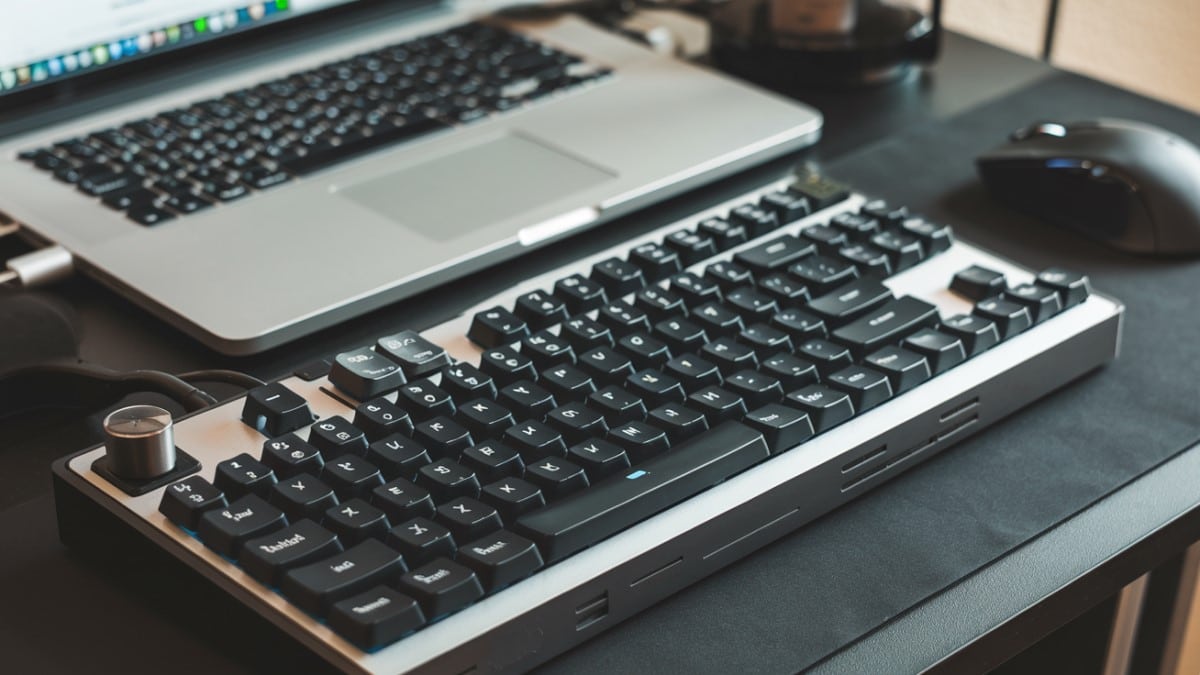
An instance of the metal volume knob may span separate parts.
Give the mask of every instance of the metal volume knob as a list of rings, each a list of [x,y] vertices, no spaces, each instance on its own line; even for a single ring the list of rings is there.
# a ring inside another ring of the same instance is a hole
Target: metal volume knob
[[[133,481],[148,480],[165,474],[173,470],[176,464],[176,451],[173,435],[173,422],[169,412],[156,406],[146,405],[135,405],[115,410],[104,419],[103,425],[106,436],[106,455],[109,469],[114,475]]]

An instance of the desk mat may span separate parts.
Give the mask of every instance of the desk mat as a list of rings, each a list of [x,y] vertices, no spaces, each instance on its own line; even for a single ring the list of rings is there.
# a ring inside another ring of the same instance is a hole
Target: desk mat
[[[1038,402],[970,440],[548,664],[544,673],[643,672],[649,662],[668,672],[793,672],[807,667],[1083,509],[1177,453],[1200,436],[1200,300],[1200,261],[1148,259],[1123,254],[1009,211],[989,199],[976,179],[972,158],[1004,140],[1013,129],[1042,118],[1069,121],[1105,116],[1138,119],[1160,125],[1200,143],[1200,117],[1078,76],[1058,72],[1000,100],[939,123],[932,123],[825,166],[826,172],[863,190],[953,224],[960,236],[1035,269],[1056,264],[1090,274],[1095,287],[1127,304],[1122,354],[1114,364]]]

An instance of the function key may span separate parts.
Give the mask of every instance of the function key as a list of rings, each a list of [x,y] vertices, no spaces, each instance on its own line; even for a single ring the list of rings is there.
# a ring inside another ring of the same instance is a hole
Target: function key
[[[853,417],[855,410],[848,394],[819,384],[814,384],[790,393],[785,398],[785,405],[801,410],[808,415],[816,433],[821,433]]]
[[[360,400],[372,398],[396,389],[405,382],[404,374],[396,363],[368,347],[363,347],[352,351],[339,354],[335,357],[329,376],[330,382],[351,396]]]
[[[876,199],[865,202],[860,209],[860,213],[868,217],[876,219],[885,226],[891,226],[898,225],[910,216],[907,208],[902,206],[891,206],[885,201],[880,199]]]
[[[454,397],[460,400],[465,400],[473,398],[494,398],[497,392],[496,386],[492,378],[470,364],[460,363],[445,367],[442,371],[441,387]]]
[[[322,477],[335,491],[341,499],[362,496],[377,486],[385,483],[380,470],[364,458],[351,454],[346,454],[330,461],[325,465]]]
[[[964,361],[967,356],[962,342],[959,338],[927,328],[919,331],[906,338],[902,344],[904,348],[924,356],[928,359],[932,371],[934,375],[940,374]]]
[[[787,188],[791,191],[806,197],[812,205],[814,210],[820,210],[841,202],[849,198],[850,192],[847,186],[827,178],[817,172],[806,168],[797,171],[796,181]]]
[[[397,399],[397,404],[407,410],[415,420],[423,421],[439,416],[452,416],[456,410],[453,400],[448,393],[426,380],[421,380],[404,385],[398,392]]]
[[[1023,305],[1005,299],[999,296],[994,296],[978,302],[975,306],[973,311],[975,315],[993,322],[997,326],[1002,339],[1007,339],[1023,331],[1032,325],[1032,318],[1028,309]]]
[[[718,252],[717,246],[712,236],[706,233],[695,232],[688,230],[678,230],[664,237],[664,244],[675,251],[681,258],[685,266],[689,266],[714,255]]]
[[[952,230],[949,226],[936,224],[919,217],[912,217],[903,221],[901,225],[902,230],[921,239],[927,256],[931,256],[949,249],[953,242]]]
[[[401,434],[394,434],[369,445],[367,460],[378,468],[386,479],[401,477],[413,478],[418,469],[431,461],[428,451],[423,445]]]
[[[746,425],[762,433],[772,455],[786,451],[804,442],[814,435],[813,425],[806,413],[775,403],[771,403],[750,412],[744,418]]]
[[[378,541],[369,539],[353,547],[323,561],[296,568],[286,573],[280,583],[280,591],[297,606],[313,614],[325,615],[333,603],[356,594],[377,585],[394,583],[407,568],[399,553]]]
[[[598,284],[589,280],[578,274],[574,274],[558,281],[555,285],[555,295],[562,299],[570,314],[579,314],[598,307],[607,301],[603,288]]]
[[[762,208],[774,213],[781,224],[787,224],[811,214],[812,208],[808,199],[794,192],[780,190],[767,193],[761,198],[759,203]]]
[[[360,499],[354,498],[327,509],[322,520],[322,524],[336,533],[339,539],[348,545],[353,545],[370,538],[381,537],[389,530],[390,525],[384,512]]]
[[[458,498],[438,506],[434,517],[450,531],[457,542],[470,541],[499,529],[503,525],[498,512],[491,506],[470,498]]]
[[[747,229],[744,225],[732,223],[720,218],[710,218],[700,222],[697,229],[700,234],[708,237],[713,241],[718,252],[727,250],[745,242],[749,239]]]
[[[394,642],[425,624],[425,616],[416,601],[385,586],[377,586],[369,591],[335,603],[330,610],[328,621],[330,628],[348,641],[365,650],[371,650]]]
[[[417,517],[393,527],[385,537],[385,542],[394,549],[398,550],[410,565],[422,565],[440,556],[452,557],[456,549],[456,545],[450,531],[442,525],[423,517]]]
[[[745,226],[752,239],[763,235],[779,227],[779,218],[774,211],[767,210],[755,204],[748,203],[737,206],[729,214],[729,221]]]
[[[254,388],[247,393],[241,416],[243,422],[269,437],[277,436],[293,431],[311,423],[314,418],[305,399],[289,389],[281,383],[276,382]]]
[[[611,257],[595,264],[590,275],[592,280],[604,287],[608,297],[618,297],[637,290],[645,285],[645,280],[641,268],[634,264],[615,257]]]
[[[311,520],[304,519],[263,537],[246,541],[238,561],[248,575],[268,586],[277,586],[287,570],[335,555],[343,551],[343,546],[333,533]]]
[[[519,354],[507,346],[495,349],[490,349],[483,352],[480,361],[480,369],[503,385],[523,378],[532,380],[537,378],[536,369],[531,359],[523,354]]]
[[[346,453],[362,455],[366,453],[368,442],[362,431],[340,416],[334,416],[317,422],[310,428],[309,443],[330,456],[336,456]]]
[[[897,394],[904,392],[929,379],[932,375],[928,361],[924,356],[916,353],[893,345],[889,345],[873,353],[865,358],[865,363],[873,369],[886,375],[890,381],[893,392]]]
[[[817,224],[806,227],[800,234],[802,238],[815,244],[821,253],[830,255],[848,244],[848,237],[844,231],[827,225]]]
[[[678,255],[674,250],[657,244],[649,243],[634,247],[629,254],[629,261],[641,269],[648,281],[657,281],[682,271],[682,264]]]
[[[690,272],[674,275],[670,281],[671,289],[677,294],[689,305],[695,306],[710,301],[719,301],[721,297],[720,286],[710,278],[701,278]]]
[[[528,324],[532,330],[539,330],[561,322],[567,318],[568,314],[566,306],[560,298],[540,291],[534,291],[518,296],[514,306],[514,314]]]
[[[979,301],[1002,292],[1006,285],[1005,276],[1000,272],[977,265],[973,265],[955,274],[950,285],[951,290],[971,300]]]
[[[858,267],[864,276],[888,277],[895,271],[887,254],[877,247],[869,244],[853,244],[839,250],[837,254],[840,258]]]
[[[531,575],[543,566],[543,561],[539,552],[534,543],[506,530],[500,530],[460,548],[457,561],[474,570],[488,591],[493,591],[511,584]]]
[[[1052,289],[1059,293],[1064,309],[1080,304],[1087,299],[1091,292],[1089,280],[1086,276],[1058,268],[1049,268],[1038,273],[1035,283]]]
[[[1057,314],[1062,310],[1060,295],[1056,290],[1045,286],[1034,284],[1020,284],[1007,290],[1002,294],[1005,298],[1023,305],[1029,309],[1034,323],[1040,323]]]
[[[431,620],[464,608],[482,597],[484,593],[480,580],[474,571],[443,558],[439,558],[402,576],[398,588],[416,598]]]
[[[317,474],[323,469],[324,461],[318,449],[293,434],[284,435],[264,442],[261,458],[262,463],[270,468],[279,476],[283,478],[306,472]]]
[[[874,218],[859,213],[843,212],[832,217],[829,222],[831,226],[842,231],[853,241],[864,241],[868,239],[879,231],[879,221]]]
[[[227,499],[221,491],[199,476],[194,475],[170,485],[164,491],[158,509],[167,519],[179,526],[191,530],[195,530],[203,513],[212,509],[223,508],[228,505]]]
[[[735,262],[757,273],[766,273],[778,270],[783,270],[793,263],[816,252],[816,246],[793,235],[782,235],[738,252],[734,256]]]
[[[262,536],[284,527],[288,522],[280,510],[268,504],[256,495],[250,494],[234,501],[224,508],[213,509],[205,512],[201,515],[197,528],[198,535],[205,545],[220,554],[230,558],[236,558],[245,541]]]
[[[398,432],[410,435],[414,426],[409,414],[385,398],[380,397],[363,403],[356,407],[353,425],[363,431],[369,440],[377,440]]]
[[[270,488],[277,480],[272,469],[244,452],[232,458],[219,462],[216,467],[214,481],[215,486],[222,491],[236,498],[253,492],[264,497]]]
[[[291,520],[305,518],[320,519],[326,509],[338,503],[337,498],[331,487],[306,473],[292,476],[274,485],[267,499],[273,505],[283,510]]]
[[[813,295],[821,295],[858,277],[858,271],[855,266],[846,262],[823,256],[814,256],[804,259],[788,267],[788,273],[795,277],[808,287]]]
[[[523,321],[507,310],[499,306],[476,313],[467,334],[468,339],[482,347],[487,348],[511,344],[519,341],[529,335],[529,328]]]
[[[430,374],[449,364],[450,360],[445,350],[422,337],[414,331],[404,331],[397,334],[381,338],[377,341],[376,350],[399,365],[408,379],[416,379]]]

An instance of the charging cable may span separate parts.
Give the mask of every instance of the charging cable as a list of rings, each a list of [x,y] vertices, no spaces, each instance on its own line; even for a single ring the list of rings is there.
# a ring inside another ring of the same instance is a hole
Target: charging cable
[[[63,280],[71,276],[74,271],[74,259],[71,253],[60,245],[51,245],[32,252],[16,256],[6,261],[4,270],[0,270],[0,286],[11,285],[29,289]],[[9,219],[4,213],[0,211],[0,239],[20,231],[20,224]]]

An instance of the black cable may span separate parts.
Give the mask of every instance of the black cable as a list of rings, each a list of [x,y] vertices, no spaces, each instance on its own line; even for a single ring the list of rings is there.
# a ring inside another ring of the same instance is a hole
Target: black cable
[[[208,369],[181,373],[176,377],[189,383],[199,382],[222,383],[240,387],[248,390],[266,384],[264,381],[250,375],[236,371],[223,369]]]
[[[204,391],[176,376],[159,371],[145,370],[122,372],[87,363],[70,361],[52,361],[41,364],[19,368],[0,376],[0,418],[36,408],[100,408],[127,395],[137,392],[153,392],[162,394],[176,401],[189,412],[196,411],[217,403],[216,399]]]

